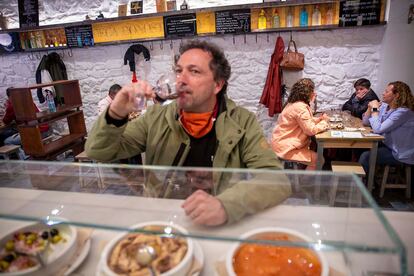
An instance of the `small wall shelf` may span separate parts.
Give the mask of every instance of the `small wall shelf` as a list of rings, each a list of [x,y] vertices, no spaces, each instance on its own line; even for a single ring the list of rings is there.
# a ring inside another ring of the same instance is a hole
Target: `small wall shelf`
[[[101,45],[108,45],[151,41],[174,40],[193,36],[240,35],[280,32],[326,30],[348,28],[340,26],[340,6],[344,4],[338,0],[296,0],[287,2],[270,2],[216,7],[144,14],[94,20],[87,20],[79,22],[41,26],[34,28],[11,29],[0,32],[16,32],[20,40],[20,51],[52,51],[61,49],[81,47],[91,47]],[[384,19],[386,0],[380,1],[379,23],[371,25],[353,26],[351,28],[382,25],[386,24]],[[316,6],[321,13],[319,25],[314,25],[312,21],[312,14]],[[301,27],[299,18],[302,10],[306,10],[308,15],[308,22]],[[266,27],[259,28],[258,23],[259,14],[263,12],[266,19]],[[234,25],[234,29],[225,26],[223,30],[216,26],[228,19]],[[187,23],[188,30],[174,33],[178,29],[182,30],[186,28],[171,29],[171,24],[183,25]],[[275,27],[273,23],[275,14],[279,15],[279,26]],[[293,15],[293,21],[291,26],[287,24],[287,14]],[[227,12],[229,16],[220,17],[221,21],[216,20],[219,13],[221,15]],[[179,21],[184,16],[189,17],[189,22]],[[329,10],[330,15],[328,20],[327,14]]]

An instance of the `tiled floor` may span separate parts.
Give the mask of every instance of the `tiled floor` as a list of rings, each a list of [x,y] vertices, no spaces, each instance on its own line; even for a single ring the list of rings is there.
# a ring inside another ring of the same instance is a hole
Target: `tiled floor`
[[[413,194],[409,200],[405,196],[405,190],[399,189],[387,189],[386,188],[383,199],[379,197],[379,188],[378,188],[373,191],[373,196],[379,206],[383,209],[387,210],[408,211],[414,211],[414,203]]]

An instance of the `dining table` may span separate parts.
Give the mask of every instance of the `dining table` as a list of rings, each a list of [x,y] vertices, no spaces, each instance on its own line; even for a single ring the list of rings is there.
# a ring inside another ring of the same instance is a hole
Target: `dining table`
[[[348,111],[328,111],[324,112],[330,117],[330,129],[316,135],[315,136],[317,144],[317,170],[321,170],[323,165],[323,153],[324,149],[333,148],[343,148],[348,149],[361,148],[370,150],[369,169],[367,182],[368,190],[372,192],[374,185],[374,180],[376,164],[378,144],[385,139],[383,136],[372,132],[372,129],[368,126],[364,126],[361,119],[353,116]]]

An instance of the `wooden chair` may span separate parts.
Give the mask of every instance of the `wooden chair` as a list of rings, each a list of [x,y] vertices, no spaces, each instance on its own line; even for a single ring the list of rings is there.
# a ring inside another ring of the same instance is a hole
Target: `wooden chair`
[[[3,159],[8,160],[10,160],[11,155],[15,154],[19,160],[20,159],[21,159],[19,154],[20,146],[16,145],[5,145],[1,147],[0,148],[0,157],[3,157]]]
[[[405,183],[387,183],[389,176],[390,167],[393,167],[389,165],[385,166],[381,184],[380,193],[380,198],[382,198],[384,194],[385,189],[388,188],[393,188],[406,189],[406,198],[410,198],[411,196],[411,165],[402,163],[400,164],[404,166],[405,174]]]
[[[339,183],[339,179],[340,178],[336,177],[330,192],[329,199],[329,205],[334,207],[335,203],[355,204],[359,207],[361,204],[361,195],[360,191],[355,191],[356,195],[356,199],[352,198],[352,190],[348,189],[339,189],[338,187]],[[331,163],[332,167],[332,171],[338,173],[351,173],[355,174],[361,178],[366,176],[365,172],[363,168],[360,163],[354,162],[346,162],[334,161]],[[337,191],[349,192],[349,198],[341,198],[337,197]]]

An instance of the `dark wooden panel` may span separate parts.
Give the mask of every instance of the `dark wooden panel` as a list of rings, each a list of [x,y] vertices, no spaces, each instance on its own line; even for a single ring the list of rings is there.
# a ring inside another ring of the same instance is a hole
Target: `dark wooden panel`
[[[20,135],[23,148],[26,154],[31,155],[40,155],[44,153],[44,148],[42,143],[42,139],[39,128],[38,126],[31,127],[23,126],[19,126],[18,129]]]

